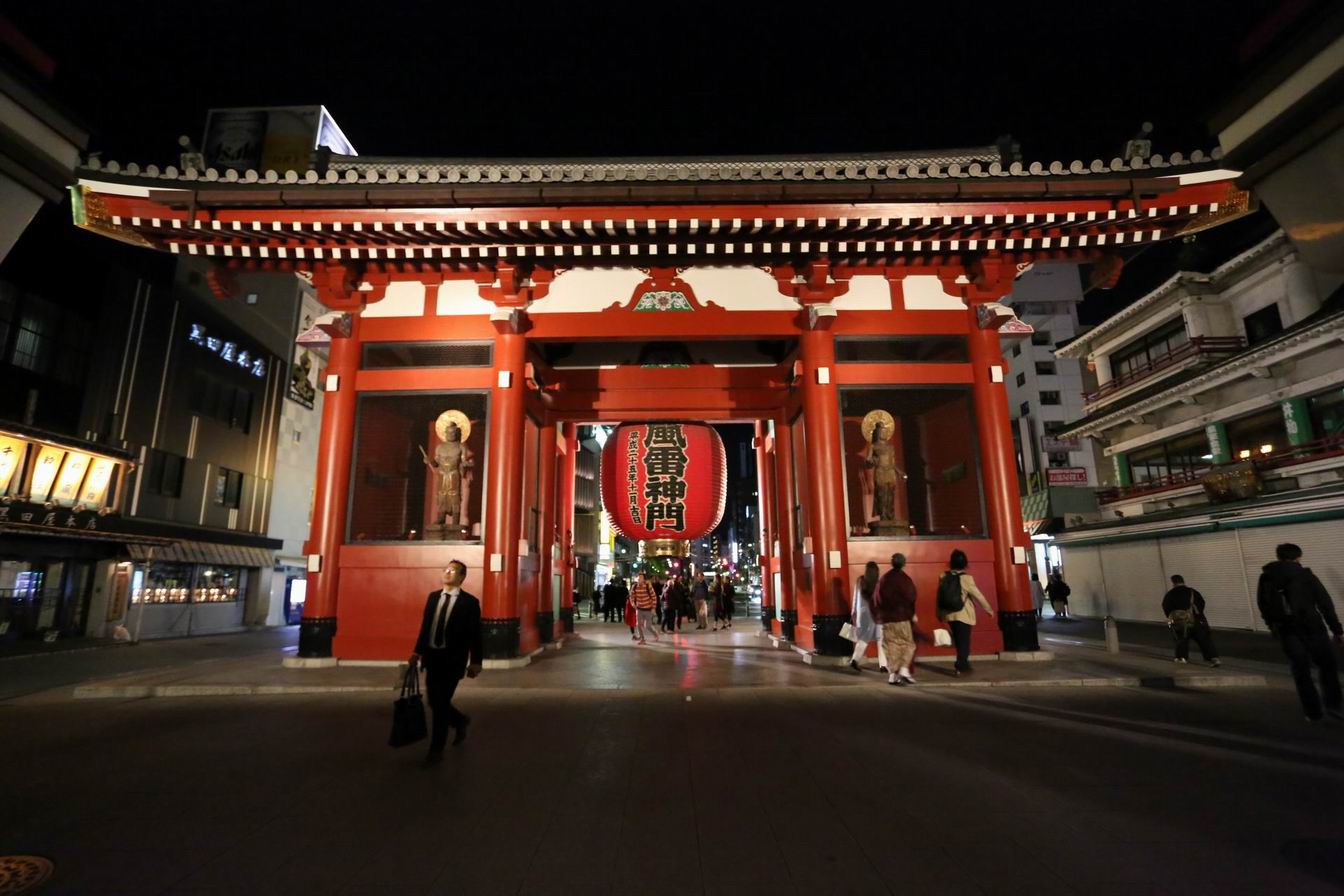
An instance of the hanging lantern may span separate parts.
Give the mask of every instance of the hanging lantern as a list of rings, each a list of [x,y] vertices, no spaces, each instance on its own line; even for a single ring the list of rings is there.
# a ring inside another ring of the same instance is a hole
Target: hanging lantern
[[[726,462],[723,444],[715,429],[703,423],[622,423],[608,438],[602,450],[601,489],[603,504],[612,525],[628,538],[644,542],[646,556],[687,556],[691,539],[700,538],[717,526],[722,517],[726,496]]]

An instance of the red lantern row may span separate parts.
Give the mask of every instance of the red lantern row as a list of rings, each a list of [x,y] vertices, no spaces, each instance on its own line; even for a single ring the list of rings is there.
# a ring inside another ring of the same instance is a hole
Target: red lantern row
[[[602,452],[601,487],[602,501],[612,525],[628,538],[642,541],[660,539],[690,540],[702,537],[718,525],[724,510],[726,495],[726,462],[723,444],[717,432],[708,424],[650,422],[621,424],[607,440]]]

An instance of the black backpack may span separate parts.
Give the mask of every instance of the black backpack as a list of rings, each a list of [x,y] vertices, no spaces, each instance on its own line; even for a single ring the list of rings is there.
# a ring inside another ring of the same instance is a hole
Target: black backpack
[[[963,609],[965,602],[959,573],[949,571],[942,574],[939,581],[936,602],[938,611],[945,614],[955,613]]]

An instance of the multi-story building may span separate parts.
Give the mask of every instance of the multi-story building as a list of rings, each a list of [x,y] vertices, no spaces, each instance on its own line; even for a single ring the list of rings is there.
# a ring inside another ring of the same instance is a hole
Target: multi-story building
[[[1282,230],[1274,231],[1203,271],[1181,271],[1113,317],[1056,351],[1060,358],[1085,359],[1098,383],[1085,397],[1083,412],[1059,436],[1099,439],[1112,466],[1111,486],[1098,492],[1103,521],[1070,529],[1056,538],[1078,613],[1157,620],[1167,577],[1179,573],[1206,596],[1214,625],[1249,628],[1261,625],[1253,603],[1258,571],[1282,541],[1302,545],[1310,564],[1335,593],[1344,593],[1344,562],[1338,551],[1339,518],[1344,516],[1344,330],[1343,277],[1311,270]]]
[[[1075,358],[1056,356],[1055,346],[1072,340],[1080,330],[1078,307],[1083,298],[1078,267],[1072,263],[1034,266],[1018,278],[1007,300],[1020,320],[1031,325],[1033,334],[1019,339],[1003,352],[1008,366],[1006,384],[1022,493],[1023,520],[1033,540],[1036,570],[1043,580],[1053,560],[1049,549],[1051,536],[1062,528],[1065,518],[1092,517],[1096,511],[1094,490],[1100,483],[1092,440],[1062,435],[1070,420],[1081,417],[1084,376],[1081,363]]]

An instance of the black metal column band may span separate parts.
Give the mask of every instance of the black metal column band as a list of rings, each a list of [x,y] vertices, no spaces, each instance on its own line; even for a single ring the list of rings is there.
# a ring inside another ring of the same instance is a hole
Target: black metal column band
[[[763,630],[767,631],[771,631],[771,621],[775,615],[775,607],[768,605],[762,605],[761,612],[761,619]]]
[[[791,641],[795,641],[795,631],[797,624],[797,610],[780,610],[781,636],[785,639]]]
[[[841,626],[851,618],[846,614],[822,614],[813,616],[813,641],[815,653],[824,656],[844,656],[852,653],[853,644],[840,636]]]
[[[1036,651],[1040,649],[1037,633],[1035,610],[1027,611],[1001,611],[998,615],[999,625],[1004,637],[1004,650],[1011,652],[1023,652]]]
[[[548,611],[544,612],[537,612],[536,617],[540,643],[544,644],[554,642],[554,616],[553,612]]]
[[[504,618],[500,619],[482,619],[482,648],[485,659],[506,659],[518,657],[520,652],[520,620],[516,618]]]
[[[568,634],[574,632],[574,607],[561,607],[559,611],[561,624],[563,632]]]
[[[302,658],[326,658],[332,656],[332,644],[337,626],[337,617],[302,618],[300,625],[298,656]]]

